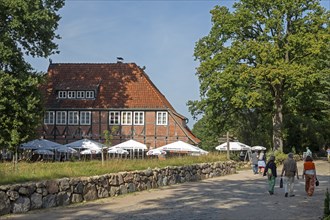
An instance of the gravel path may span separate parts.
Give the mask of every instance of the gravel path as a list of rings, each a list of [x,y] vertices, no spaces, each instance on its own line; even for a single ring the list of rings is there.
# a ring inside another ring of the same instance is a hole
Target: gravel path
[[[284,198],[284,189],[279,189],[279,177],[277,180],[274,196],[270,196],[267,191],[267,183],[266,178],[259,175],[253,175],[251,170],[240,171],[236,174],[220,177],[210,179],[199,182],[186,183],[152,190],[134,193],[113,198],[109,198],[81,204],[34,211],[24,214],[4,216],[0,219],[22,219],[26,220],[45,219],[78,219],[82,220],[97,219],[111,219],[158,220],[177,220],[190,219],[188,220],[211,219],[281,219],[318,220],[323,216],[323,207],[326,188],[330,188],[330,164],[326,161],[316,161],[317,172],[320,183],[312,197],[307,197],[304,190],[304,180],[300,179],[296,180],[295,191],[295,197]],[[302,162],[299,162],[298,165],[300,177],[302,172]]]

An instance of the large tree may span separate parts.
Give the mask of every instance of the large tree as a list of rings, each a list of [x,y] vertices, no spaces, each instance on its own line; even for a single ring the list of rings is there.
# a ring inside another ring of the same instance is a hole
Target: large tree
[[[26,60],[26,56],[39,57],[47,57],[57,52],[57,45],[54,40],[60,38],[55,33],[60,17],[57,13],[60,8],[64,6],[64,0],[1,0],[0,3],[0,100],[0,148],[12,149],[19,144],[33,136],[37,126],[40,125],[40,120],[42,116],[42,104],[40,95],[37,88],[40,78]]]
[[[316,93],[328,92],[324,82],[325,75],[329,75],[330,19],[330,13],[320,6],[319,1],[315,0],[242,0],[233,4],[233,12],[225,7],[216,6],[211,12],[213,25],[208,35],[199,40],[196,44],[194,56],[200,61],[200,65],[197,69],[197,75],[199,79],[201,100],[188,102],[191,111],[194,116],[200,113],[206,114],[208,119],[212,119],[209,123],[220,131],[231,129],[237,131],[247,117],[257,113],[271,119],[272,131],[272,143],[275,150],[283,150],[283,142],[286,134],[284,128],[284,114],[291,114],[299,115],[300,110],[313,111],[321,114],[325,106],[314,97],[322,97]]]

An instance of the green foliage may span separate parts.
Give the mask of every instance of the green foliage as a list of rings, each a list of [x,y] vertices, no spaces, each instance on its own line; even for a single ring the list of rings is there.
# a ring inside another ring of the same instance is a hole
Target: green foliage
[[[270,156],[274,155],[275,157],[275,162],[278,167],[283,164],[284,161],[288,158],[288,154],[282,152],[278,150],[279,151],[269,151],[266,153],[268,160]],[[301,156],[297,154],[296,155],[295,153],[293,158],[296,162],[297,161],[301,160]]]
[[[323,111],[323,113],[326,113],[329,117],[330,115],[330,74],[324,74],[321,79],[320,82],[323,86],[324,84],[325,91],[321,91],[317,93],[317,100],[322,103],[325,107]],[[328,52],[329,54],[330,52],[330,51]],[[330,62],[329,60],[328,62]],[[328,71],[330,71],[329,69]]]
[[[205,119],[207,118],[202,118],[194,124],[192,131],[201,141],[201,143],[199,143],[199,147],[200,147],[205,150],[210,151],[214,151],[216,146],[219,144],[217,136],[216,129],[210,128],[209,128],[208,120]]]
[[[39,92],[37,88],[39,81],[38,77],[32,75],[21,78],[17,78],[9,74],[0,71],[1,75],[0,80],[0,102],[0,147],[7,147],[11,150],[22,142],[33,137],[34,135],[35,128],[40,125],[42,109],[41,101]]]
[[[108,130],[104,130],[103,133],[103,134],[105,141],[105,145],[109,147],[110,145],[111,147],[111,139],[110,132]]]
[[[33,137],[37,126],[40,125],[40,120],[43,115],[41,97],[37,88],[40,82],[40,78],[26,61],[24,56],[41,57],[47,57],[52,54],[57,52],[57,46],[53,41],[60,38],[55,34],[60,16],[56,13],[64,4],[64,0],[2,0],[0,3],[0,15],[1,19],[0,26],[0,115],[0,148],[7,148],[12,150],[21,143]]]
[[[277,165],[278,166],[282,164],[283,164],[284,160],[288,158],[287,154],[284,153],[280,151],[276,151],[274,152],[275,160],[275,161]]]
[[[204,129],[217,128],[215,133],[220,136],[229,130],[241,140],[249,144],[257,143],[268,146],[271,144],[274,149],[283,151],[283,141],[286,146],[299,146],[291,130],[289,119],[303,116],[314,128],[320,124],[329,124],[329,118],[325,114],[329,98],[329,85],[325,79],[329,79],[330,69],[329,55],[330,47],[330,13],[320,6],[317,0],[304,1],[302,0],[294,1],[241,0],[233,5],[234,11],[230,12],[228,8],[216,6],[211,12],[213,25],[208,35],[200,39],[196,44],[194,56],[201,63],[196,72],[200,82],[200,101],[188,101],[189,110],[195,118],[201,114],[209,121],[202,123],[209,125]],[[329,130],[323,131],[316,137],[319,143],[329,142]],[[301,122],[299,126],[305,126],[305,122]]]
[[[240,161],[240,159],[239,152],[234,152],[236,153],[230,152],[230,159],[234,161],[238,161],[236,162]]]
[[[286,137],[287,137],[285,142],[287,146],[293,145],[296,146],[296,151],[301,153],[305,151],[306,147],[309,147],[313,152],[317,152],[321,150],[323,146],[329,145],[330,135],[330,123],[329,118],[321,113],[312,117],[300,115],[293,115],[291,114],[286,117],[288,119],[285,121],[286,133]],[[291,150],[287,148],[284,152],[288,152]]]
[[[57,45],[52,41],[55,39],[59,39],[59,36],[55,34],[60,17],[57,13],[57,11],[64,6],[64,0],[2,0],[0,3],[0,15],[1,19],[0,28],[0,69],[5,70],[6,72],[10,71],[14,74],[17,74],[16,70],[26,70],[29,65],[25,62],[23,54],[35,57],[47,57],[57,52]]]

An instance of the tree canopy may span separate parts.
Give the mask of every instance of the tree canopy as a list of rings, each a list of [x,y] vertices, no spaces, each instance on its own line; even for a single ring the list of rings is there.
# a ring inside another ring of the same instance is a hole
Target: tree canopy
[[[29,63],[25,60],[26,56],[39,57],[47,57],[57,52],[57,44],[53,41],[60,38],[55,34],[60,18],[58,12],[64,5],[64,0],[2,0],[0,3],[0,103],[0,148],[5,148],[12,149],[19,144],[33,136],[43,114],[41,98],[37,88],[40,82],[40,77],[33,69]]]
[[[196,72],[200,83],[200,101],[189,101],[188,103],[191,113],[195,116],[202,114],[209,119],[208,124],[219,134],[228,131],[252,144],[270,144],[276,150],[283,150],[283,140],[287,145],[296,144],[288,142],[294,135],[290,127],[293,124],[302,127],[312,123],[314,127],[329,121],[325,112],[329,107],[326,102],[329,98],[329,86],[324,79],[329,79],[330,19],[330,13],[320,5],[318,0],[276,0],[272,1],[264,0],[243,0],[233,5],[233,12],[225,7],[216,6],[211,12],[213,25],[208,35],[202,38],[196,43],[194,56],[201,63]],[[319,132],[325,142],[330,133]],[[299,125],[292,121],[295,117],[299,121]]]

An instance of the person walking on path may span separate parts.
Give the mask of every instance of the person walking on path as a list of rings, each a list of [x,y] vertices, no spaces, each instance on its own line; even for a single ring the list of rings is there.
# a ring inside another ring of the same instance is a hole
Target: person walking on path
[[[310,149],[308,148],[310,147],[306,147],[306,158],[308,156],[312,157],[312,153]]]
[[[254,151],[251,156],[252,162],[252,169],[254,174],[258,174],[258,152],[256,151]]]
[[[297,164],[295,160],[293,158],[293,153],[289,153],[288,156],[288,158],[284,161],[282,170],[281,175],[282,178],[284,173],[285,176],[284,181],[285,197],[291,196],[290,197],[296,196],[294,194],[294,179],[296,174],[298,180],[299,178]]]
[[[313,157],[307,156],[305,161],[303,165],[303,172],[302,176],[303,180],[305,177],[305,190],[308,196],[312,196],[314,192],[315,187],[316,175],[316,170],[315,165],[312,158]]]
[[[327,150],[327,156],[329,163],[330,161],[330,147],[328,147]]]
[[[268,184],[269,186],[268,191],[270,195],[272,195],[274,194],[274,190],[277,174],[277,168],[275,162],[275,156],[270,156],[269,161],[268,161],[264,170],[263,176],[266,176],[267,174],[268,180]]]
[[[312,153],[310,149],[308,148],[310,147],[306,147],[306,152],[303,152],[303,160],[305,161],[307,156],[308,156],[312,157]]]
[[[266,156],[263,150],[262,150],[259,155],[258,158],[258,165],[259,173],[262,174],[264,173],[265,165],[266,167]]]

